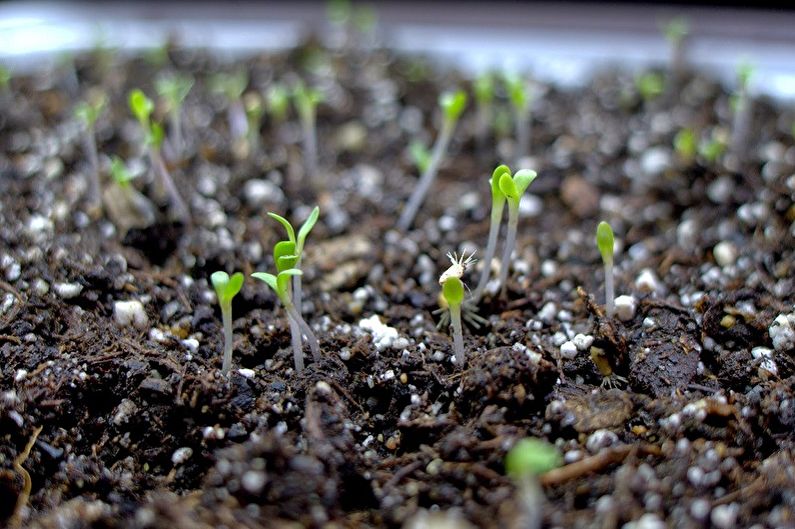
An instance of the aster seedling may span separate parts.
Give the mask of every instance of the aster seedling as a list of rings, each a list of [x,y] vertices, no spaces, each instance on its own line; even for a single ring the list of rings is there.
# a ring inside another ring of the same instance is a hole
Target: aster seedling
[[[151,120],[151,115],[154,109],[154,103],[139,89],[135,89],[130,92],[128,100],[130,109],[139,122],[145,134],[145,142],[152,167],[159,179],[160,185],[164,188],[175,216],[186,224],[190,219],[188,209],[174,183],[162,157],[161,150],[164,137],[162,125]]]
[[[299,229],[297,236],[295,231],[290,222],[285,218],[273,212],[267,212],[269,216],[281,224],[286,230],[288,237],[287,241],[293,245],[293,251],[284,255],[294,255],[296,259],[294,264],[290,268],[300,268],[302,261],[302,257],[306,239],[319,218],[319,207],[316,206]],[[301,275],[296,275],[293,280],[293,298],[296,309],[301,313],[302,301],[302,286]]]
[[[647,103],[657,98],[663,93],[664,87],[664,80],[662,75],[657,72],[651,71],[640,74],[635,80],[636,88],[643,101]]]
[[[687,38],[689,34],[689,24],[686,18],[678,17],[670,20],[663,25],[662,30],[664,35],[670,46],[671,53],[670,58],[670,68],[675,80],[680,75],[684,68],[685,62],[685,46]]]
[[[728,133],[723,129],[719,128],[715,128],[709,136],[702,139],[698,146],[698,153],[703,159],[712,164],[716,163],[727,150],[728,142]]]
[[[682,161],[689,163],[694,159],[698,152],[698,146],[696,134],[692,128],[682,128],[676,134],[673,141],[674,150]]]
[[[536,529],[540,528],[543,517],[543,506],[545,499],[539,483],[538,476],[558,467],[563,463],[563,459],[555,446],[543,440],[529,437],[518,441],[506,455],[504,463],[506,472],[516,485],[518,493],[519,506],[522,511],[523,528]]]
[[[317,138],[316,127],[316,113],[318,104],[322,101],[322,94],[316,89],[311,87],[307,87],[304,83],[299,81],[294,88],[293,93],[293,101],[301,123],[303,141],[305,170],[310,179],[317,184],[318,170]]]
[[[456,126],[467,103],[467,95],[463,90],[452,92],[443,92],[439,98],[439,105],[442,111],[442,126],[433,148],[430,161],[423,172],[415,188],[398,221],[398,228],[404,231],[410,227],[431,186],[434,181],[440,165],[446,152]]]
[[[261,95],[256,92],[248,92],[243,98],[247,121],[247,141],[250,153],[257,153],[260,149],[260,131],[262,119],[265,112],[265,108]]]
[[[733,152],[740,156],[745,154],[748,136],[750,130],[752,114],[752,100],[749,92],[750,82],[753,75],[754,69],[753,65],[748,62],[744,61],[737,67],[737,88],[730,101],[733,113],[732,121],[731,142],[731,147]]]
[[[85,154],[89,161],[88,196],[89,207],[93,212],[99,212],[101,208],[101,188],[99,172],[99,161],[95,133],[95,124],[106,108],[107,98],[104,93],[97,91],[91,91],[87,99],[77,104],[74,111],[75,115],[84,127],[83,143]]]
[[[156,216],[156,208],[149,199],[135,189],[131,184],[133,177],[126,168],[123,161],[117,157],[112,157],[110,169],[112,184],[103,189],[103,198],[107,214],[123,237],[132,228],[144,229],[154,224]]]
[[[241,290],[244,280],[244,275],[239,272],[234,273],[231,277],[225,271],[216,271],[211,276],[211,282],[217,295],[219,305],[221,309],[224,332],[224,347],[222,369],[223,374],[227,374],[231,368],[232,363],[233,343],[232,314],[232,300]]]
[[[508,204],[508,225],[499,276],[499,286],[501,290],[501,295],[504,295],[507,287],[507,279],[511,256],[515,246],[518,225],[520,201],[529,185],[538,177],[535,171],[527,169],[518,170],[512,177],[510,171],[502,171],[499,176],[498,183],[499,189],[505,197]]]
[[[460,258],[456,253],[446,255],[453,264],[439,277],[439,283],[442,288],[442,294],[448,308],[450,320],[453,331],[454,354],[458,365],[463,367],[465,360],[465,353],[463,343],[463,333],[461,317],[461,311],[465,293],[465,286],[461,279],[468,266],[474,262],[474,254],[467,257],[463,253]]]
[[[477,107],[476,114],[476,138],[478,148],[482,150],[486,146],[488,134],[493,120],[493,105],[495,90],[495,86],[494,77],[491,72],[484,72],[475,79],[473,86],[473,90]]]
[[[284,85],[278,84],[272,84],[269,88],[266,94],[266,102],[267,110],[273,122],[278,123],[283,123],[286,119],[289,108],[290,100],[290,92]]]
[[[209,83],[211,90],[216,93],[222,94],[227,101],[228,105],[227,115],[230,134],[234,140],[239,140],[245,138],[247,133],[247,120],[244,105],[242,100],[242,96],[249,82],[249,77],[247,72],[243,69],[239,69],[231,73],[219,73],[214,75],[210,78]]]
[[[5,65],[0,64],[0,91],[5,91],[9,89],[11,77],[11,72],[8,67],[4,66]]]
[[[602,258],[604,266],[605,282],[605,301],[606,313],[608,317],[612,317],[614,313],[614,298],[615,300],[613,269],[614,245],[614,235],[611,227],[606,221],[602,221],[597,225],[596,236],[596,243]]]
[[[531,101],[530,92],[526,82],[521,76],[514,74],[507,74],[504,78],[505,87],[508,97],[508,99],[515,116],[516,146],[514,156],[516,163],[520,163],[523,158],[527,155],[530,139],[530,105]]]
[[[188,75],[173,74],[160,77],[156,80],[155,86],[159,96],[165,101],[172,136],[170,142],[173,149],[178,158],[181,158],[185,147],[182,130],[182,106],[190,91],[194,84],[194,79]]]

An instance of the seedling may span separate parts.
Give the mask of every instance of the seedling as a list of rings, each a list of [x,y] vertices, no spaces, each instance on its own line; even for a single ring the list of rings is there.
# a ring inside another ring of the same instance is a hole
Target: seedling
[[[194,79],[186,75],[169,75],[157,79],[156,84],[156,89],[159,95],[165,101],[171,127],[172,138],[171,139],[171,144],[177,157],[181,158],[185,147],[182,132],[182,107],[184,102],[194,83]]]
[[[164,134],[163,127],[159,123],[151,121],[151,115],[154,109],[154,103],[139,89],[133,89],[129,95],[129,106],[132,112],[139,122],[145,133],[145,143],[147,147],[151,164],[168,196],[170,204],[176,217],[184,223],[188,223],[190,219],[188,208],[179,193],[161,155],[161,150]]]
[[[506,198],[509,210],[508,221],[508,226],[499,277],[499,284],[501,291],[501,296],[505,295],[507,284],[507,279],[511,256],[515,245],[518,226],[519,210],[520,201],[527,188],[537,177],[537,173],[533,170],[524,169],[517,171],[513,178],[508,170],[501,172],[498,181],[499,189]]]
[[[267,108],[272,120],[276,123],[283,123],[286,119],[290,101],[290,93],[282,84],[274,84],[269,88],[266,96]]]
[[[671,51],[670,62],[670,68],[674,79],[678,79],[684,69],[685,61],[685,47],[687,38],[689,34],[689,25],[686,19],[679,17],[670,20],[663,26],[662,30],[665,37],[669,43]]]
[[[295,87],[293,91],[293,99],[299,118],[301,124],[303,140],[305,169],[309,179],[317,184],[318,170],[317,137],[316,132],[316,110],[317,106],[322,100],[322,95],[318,90],[305,86],[303,82],[299,82]]]
[[[604,266],[605,282],[605,299],[606,313],[608,317],[612,317],[614,313],[614,300],[615,298],[613,272],[614,238],[611,226],[606,221],[602,221],[597,225],[596,236],[596,243],[602,258]]]
[[[4,91],[9,89],[11,77],[11,73],[9,69],[4,65],[0,64],[0,90]]]
[[[231,277],[224,271],[216,271],[211,276],[211,282],[216,292],[220,308],[221,308],[224,332],[224,348],[222,368],[223,374],[227,374],[231,368],[232,363],[233,343],[232,314],[232,300],[241,290],[244,280],[243,274],[239,272],[234,273]]]
[[[427,149],[423,143],[418,140],[413,140],[409,146],[409,154],[420,173],[426,171],[431,162],[431,152]]]
[[[99,173],[99,162],[95,134],[95,123],[104,111],[108,99],[102,92],[92,91],[86,101],[80,102],[75,108],[74,114],[82,123],[84,127],[83,145],[86,156],[89,162],[88,197],[89,208],[92,213],[99,213],[101,209],[101,187]]]
[[[260,151],[260,128],[265,109],[262,98],[258,93],[251,92],[244,95],[244,104],[247,120],[247,142],[249,146],[249,151],[253,153]]]
[[[746,149],[746,145],[751,123],[752,113],[752,101],[750,97],[749,89],[750,81],[753,75],[754,68],[749,62],[743,62],[738,66],[737,73],[737,90],[731,99],[731,104],[733,112],[731,143],[732,151],[739,156],[745,155]]]
[[[249,82],[247,71],[240,69],[233,73],[219,73],[210,78],[210,87],[213,92],[222,94],[228,102],[228,122],[231,135],[234,140],[238,140],[245,137],[247,133],[247,118],[242,100],[242,96]]]
[[[542,440],[534,438],[524,438],[517,442],[506,455],[505,464],[506,473],[512,478],[518,490],[519,505],[523,512],[523,527],[530,529],[537,529],[541,527],[543,505],[545,498],[539,483],[538,476],[560,466],[563,462],[560,454],[554,446]]]
[[[674,138],[673,143],[675,151],[682,161],[689,163],[694,159],[698,151],[698,146],[695,132],[690,128],[683,128],[677,132]]]
[[[516,148],[514,154],[515,161],[518,165],[527,154],[530,140],[530,96],[529,89],[524,79],[520,76],[512,74],[508,74],[504,78],[505,87],[509,101],[515,115],[516,143]]]
[[[123,237],[132,228],[144,229],[154,224],[156,216],[156,209],[150,200],[136,190],[131,184],[133,178],[120,158],[114,157],[111,162],[111,169],[112,184],[106,187],[103,192],[104,205],[108,215]]]
[[[636,78],[636,88],[643,101],[647,103],[657,98],[663,93],[664,87],[664,80],[661,74],[651,71],[649,72],[644,72]]]
[[[461,279],[468,266],[474,262],[473,254],[467,257],[463,253],[459,259],[458,254],[448,252],[447,256],[451,261],[452,265],[440,276],[439,283],[442,287],[442,294],[449,310],[451,325],[453,329],[454,352],[457,365],[463,367],[465,360],[465,353],[463,345],[463,333],[461,319],[461,310],[465,292],[465,286]]]
[[[456,125],[467,103],[467,96],[465,92],[459,91],[442,93],[439,98],[439,104],[442,110],[443,118],[441,130],[434,145],[430,161],[421,176],[407,204],[402,213],[398,223],[398,228],[404,231],[410,227],[431,186],[434,181],[440,165],[446,152]]]
[[[497,242],[504,208],[506,201],[506,195],[500,190],[499,182],[502,174],[507,173],[510,177],[511,171],[507,165],[499,165],[493,172],[489,182],[491,189],[492,202],[488,240],[484,260],[484,266],[477,285],[471,296],[472,303],[477,304],[481,297],[489,280],[491,268],[491,263],[496,252]]]
[[[708,162],[712,164],[716,163],[726,151],[727,147],[727,134],[725,130],[721,129],[714,129],[710,137],[702,140],[699,145],[698,150],[699,155]]]
[[[476,78],[473,84],[473,89],[477,106],[476,127],[476,135],[478,148],[482,150],[485,147],[490,127],[493,120],[493,104],[495,88],[494,77],[490,72],[484,72]]]
[[[290,267],[300,268],[302,261],[302,255],[306,239],[319,218],[319,207],[316,206],[299,229],[297,237],[294,229],[289,221],[275,213],[268,212],[268,216],[279,222],[285,229],[287,233],[289,242],[293,244],[293,249],[292,253],[286,255],[294,255],[296,259],[294,264]],[[296,309],[300,314],[302,305],[302,286],[301,275],[296,275],[293,280],[293,298]]]

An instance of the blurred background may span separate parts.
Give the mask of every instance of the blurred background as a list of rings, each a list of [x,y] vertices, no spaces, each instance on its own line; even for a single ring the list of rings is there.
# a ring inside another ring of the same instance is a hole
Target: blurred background
[[[590,70],[609,64],[632,68],[665,63],[671,50],[660,28],[674,17],[683,17],[689,25],[688,60],[731,83],[735,79],[737,65],[746,60],[757,67],[751,91],[795,99],[795,8],[774,9],[774,2],[755,3],[755,9],[728,2],[663,2],[511,2],[405,2],[351,3],[351,10],[374,25],[374,43],[437,58],[441,62],[471,70],[493,67],[530,70],[537,78],[571,85],[586,78]],[[20,69],[54,59],[61,52],[91,49],[99,44],[132,50],[158,47],[169,37],[184,46],[214,48],[218,53],[245,54],[258,50],[289,48],[313,33],[325,34],[336,2],[40,2],[0,1],[0,61]]]

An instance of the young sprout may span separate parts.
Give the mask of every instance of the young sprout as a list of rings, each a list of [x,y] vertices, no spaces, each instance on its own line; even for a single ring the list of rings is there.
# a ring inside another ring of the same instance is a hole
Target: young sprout
[[[228,103],[228,122],[231,135],[234,140],[245,138],[247,131],[247,118],[242,100],[242,96],[249,82],[247,71],[240,69],[235,72],[230,74],[224,73],[219,73],[210,78],[210,87],[213,92],[223,94]]]
[[[673,75],[673,79],[676,80],[680,77],[685,65],[685,47],[687,38],[689,34],[689,25],[687,19],[681,17],[677,17],[670,20],[662,26],[662,31],[671,47],[670,68]]]
[[[0,91],[4,91],[9,89],[11,77],[11,73],[9,69],[4,65],[0,64]]]
[[[615,297],[613,271],[614,237],[611,226],[606,221],[602,221],[597,225],[596,236],[596,243],[602,258],[604,266],[605,282],[605,299],[606,313],[608,317],[612,317],[614,313],[614,301]]]
[[[515,245],[518,226],[518,217],[520,200],[527,188],[537,176],[536,171],[525,169],[517,171],[513,178],[509,171],[501,173],[498,180],[499,189],[505,196],[509,207],[508,224],[505,246],[503,252],[503,256],[500,268],[499,281],[501,296],[505,295],[507,284],[507,279],[511,256]]]
[[[262,98],[259,93],[251,92],[244,95],[243,101],[247,119],[247,141],[250,153],[255,153],[259,151],[261,146],[260,135],[261,122],[265,111]]]
[[[430,161],[421,176],[410,198],[399,219],[398,228],[404,231],[410,227],[418,211],[435,179],[438,169],[446,152],[456,125],[467,103],[467,96],[465,92],[459,90],[455,92],[445,92],[440,95],[439,102],[443,115],[442,126],[433,148]]]
[[[753,75],[754,68],[749,62],[743,62],[738,66],[737,73],[738,84],[736,93],[731,97],[731,104],[733,112],[731,139],[731,147],[733,152],[740,156],[744,155],[746,151],[746,146],[751,123],[752,113],[752,101],[750,97],[749,89],[750,81]]]
[[[473,304],[477,304],[481,297],[489,280],[491,269],[491,263],[496,252],[497,242],[504,208],[506,201],[506,196],[501,190],[499,184],[501,176],[505,173],[511,176],[511,171],[507,165],[499,165],[493,172],[489,182],[491,189],[492,202],[488,240],[484,260],[484,266],[477,285],[471,296],[471,300]]]
[[[232,310],[232,299],[238,294],[242,287],[244,280],[243,274],[239,272],[234,273],[231,277],[224,271],[216,271],[211,276],[211,282],[216,292],[222,315],[224,334],[224,350],[222,368],[223,374],[227,374],[231,368],[233,347]]]
[[[103,198],[107,214],[119,231],[122,237],[132,228],[145,229],[155,223],[156,209],[150,200],[136,190],[130,183],[133,178],[126,168],[123,161],[119,157],[114,157],[111,162],[112,185],[107,186],[103,191]]]
[[[656,72],[650,71],[649,72],[645,72],[638,76],[635,81],[637,90],[643,101],[647,103],[658,97],[663,93],[664,87],[664,81],[663,76]]]
[[[194,79],[191,76],[178,74],[159,77],[155,82],[156,90],[161,98],[165,101],[170,123],[172,136],[171,141],[171,145],[177,157],[181,158],[185,147],[182,132],[182,105],[194,83]]]
[[[409,146],[409,153],[412,160],[420,173],[426,171],[431,162],[431,152],[425,147],[423,143],[418,140],[413,140]]]
[[[544,496],[538,480],[538,476],[558,467],[564,462],[559,452],[551,443],[535,438],[524,438],[517,442],[506,455],[504,463],[507,475],[512,478],[517,487],[519,495],[519,505],[522,511],[521,526],[528,529],[537,529],[541,527]]]
[[[461,308],[464,300],[465,288],[461,278],[469,265],[474,262],[473,254],[467,257],[463,253],[459,259],[458,254],[448,252],[447,256],[451,261],[452,265],[440,276],[439,283],[442,287],[442,294],[449,310],[451,325],[453,329],[454,352],[457,365],[463,367],[465,360],[465,353],[463,343],[463,333],[461,319]]]
[[[92,213],[99,213],[101,209],[101,187],[99,173],[99,162],[95,134],[95,123],[106,107],[107,98],[102,92],[92,91],[86,101],[78,103],[74,111],[75,115],[82,123],[85,129],[83,138],[84,150],[90,164],[89,173],[88,200],[89,208]]]
[[[530,98],[529,89],[525,81],[521,76],[513,74],[509,74],[504,77],[505,86],[509,101],[515,115],[516,141],[516,148],[514,154],[515,161],[518,165],[527,154],[530,140]]]
[[[280,84],[274,84],[267,90],[266,99],[267,108],[272,120],[276,123],[283,123],[286,119],[290,101],[290,94],[287,88]]]
[[[721,129],[714,129],[710,137],[709,138],[705,138],[699,143],[698,150],[698,154],[709,163],[715,164],[726,151],[727,147],[727,134],[725,130]]]
[[[683,128],[678,131],[674,138],[673,143],[675,151],[682,161],[689,163],[694,159],[698,151],[698,146],[695,132],[690,128]]]
[[[318,174],[318,161],[317,146],[316,123],[316,110],[317,106],[322,100],[322,94],[316,89],[310,87],[306,87],[303,82],[298,82],[293,91],[294,104],[298,113],[301,126],[303,139],[305,171],[309,179],[317,184]]]
[[[161,153],[161,149],[164,137],[164,131],[160,124],[151,120],[151,115],[154,109],[154,103],[139,89],[133,89],[129,95],[129,106],[133,114],[139,122],[145,133],[145,143],[147,147],[151,165],[158,176],[161,185],[165,190],[168,196],[170,204],[176,217],[185,224],[190,220],[188,209],[167,169]]]
[[[479,150],[485,148],[490,127],[493,120],[493,104],[495,88],[494,77],[490,72],[484,72],[475,79],[473,84],[473,88],[475,99],[477,105],[476,126],[476,139]]]
[[[306,239],[319,218],[319,207],[315,206],[300,228],[297,237],[294,229],[288,220],[272,212],[267,212],[269,216],[281,224],[286,230],[288,237],[288,242],[292,243],[294,249],[293,252],[296,258],[294,268],[300,268],[302,261],[302,255]],[[296,275],[293,280],[293,300],[297,311],[301,314],[302,304],[302,284],[301,275]]]

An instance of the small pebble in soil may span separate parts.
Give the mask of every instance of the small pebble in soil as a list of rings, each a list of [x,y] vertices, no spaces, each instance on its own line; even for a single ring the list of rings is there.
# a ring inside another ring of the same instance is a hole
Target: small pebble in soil
[[[774,349],[781,352],[792,350],[795,345],[795,313],[785,314],[782,313],[777,316],[769,327],[769,333]]]
[[[594,337],[590,335],[586,335],[579,333],[574,336],[573,342],[576,347],[579,351],[585,351],[590,348],[594,341]]]
[[[596,454],[600,449],[612,446],[618,442],[618,436],[610,430],[600,429],[591,434],[586,441],[586,449],[593,454]]]
[[[78,283],[54,283],[53,288],[54,292],[60,297],[64,299],[72,299],[78,297],[81,293],[84,287]]]
[[[132,326],[140,330],[145,329],[150,324],[142,303],[137,300],[131,300],[129,301],[118,301],[114,302],[113,310],[114,318],[117,324],[122,327],[127,327]]]
[[[389,348],[400,349],[405,349],[408,345],[408,340],[399,336],[396,329],[381,322],[379,315],[374,315],[370,317],[360,320],[357,325],[362,329],[369,332],[372,336],[373,343],[379,352]]]
[[[615,313],[619,320],[624,321],[629,321],[633,319],[636,313],[637,307],[637,301],[634,296],[628,295],[622,295],[615,298],[614,302],[615,306]]]
[[[242,369],[238,369],[238,373],[242,376],[248,379],[252,379],[254,378],[256,374],[254,370],[246,368],[240,368]]]
[[[722,267],[725,267],[733,265],[737,259],[738,253],[736,246],[732,243],[728,241],[721,241],[713,247],[713,255],[717,264]]]
[[[651,269],[647,268],[642,270],[636,279],[635,283],[635,287],[642,292],[655,293],[662,293],[663,287],[656,275]]]
[[[565,341],[560,347],[560,353],[563,358],[568,359],[572,359],[576,358],[578,351],[577,346],[571,341]]]
[[[193,452],[192,448],[188,447],[181,447],[174,451],[171,457],[171,460],[174,465],[177,466],[185,462],[192,456]]]
[[[710,517],[711,524],[717,529],[733,529],[736,524],[736,520],[739,509],[736,503],[732,503],[727,505],[717,505],[712,511]]]
[[[555,320],[555,316],[557,312],[557,308],[554,302],[547,302],[538,313],[538,318],[543,322],[548,325],[552,324]]]
[[[752,357],[757,360],[762,360],[759,364],[760,369],[763,369],[774,375],[778,375],[778,369],[773,357],[773,350],[765,347],[754,347],[751,351]]]

